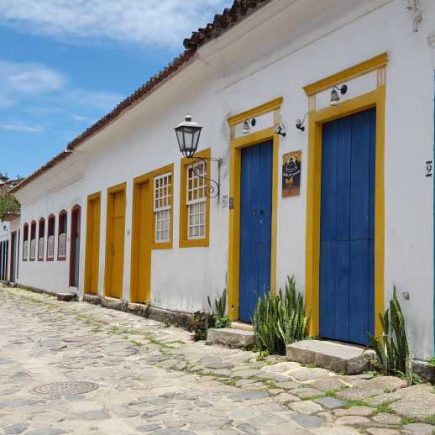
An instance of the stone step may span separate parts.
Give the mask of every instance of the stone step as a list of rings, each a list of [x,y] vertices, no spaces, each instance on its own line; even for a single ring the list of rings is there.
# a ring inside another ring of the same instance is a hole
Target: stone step
[[[253,331],[239,329],[229,328],[213,328],[208,330],[206,343],[210,345],[218,345],[233,348],[245,349],[247,350],[253,348],[255,344],[255,336]]]
[[[374,351],[365,347],[332,341],[314,340],[305,340],[287,345],[287,359],[301,364],[312,365],[337,372],[351,375],[361,373],[372,368],[372,363],[376,356]]]
[[[75,293],[69,292],[61,292],[57,293],[57,298],[59,301],[63,301],[68,302],[77,300],[77,296]]]
[[[231,323],[230,328],[235,329],[247,331],[253,331],[253,327],[252,324],[235,321],[234,321],[232,322]]]

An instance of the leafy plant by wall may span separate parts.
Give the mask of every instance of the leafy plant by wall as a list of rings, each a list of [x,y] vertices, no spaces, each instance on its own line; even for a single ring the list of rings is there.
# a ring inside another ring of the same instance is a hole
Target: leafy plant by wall
[[[286,352],[286,345],[306,338],[308,334],[307,332],[310,315],[305,312],[305,308],[303,296],[296,291],[296,285],[294,277],[288,277],[284,289],[281,289],[277,295],[267,293],[258,300],[252,321],[256,339],[257,346],[260,351],[266,351],[271,354],[279,354],[284,355]]]
[[[216,328],[224,328],[228,327],[231,323],[230,319],[226,316],[227,300],[227,291],[228,290],[224,289],[222,295],[216,299],[212,304],[210,297],[208,297],[208,302],[210,309],[215,321],[213,326]]]
[[[0,221],[4,219],[5,215],[10,212],[14,212],[20,210],[20,204],[16,198],[12,195],[8,193],[1,195],[0,196]]]
[[[226,309],[227,294],[227,290],[225,288],[220,298],[215,299],[213,303],[211,301],[209,295],[208,298],[208,303],[210,308],[213,315],[217,317],[225,317]]]
[[[207,337],[207,329],[214,327],[215,323],[215,319],[212,314],[198,311],[199,312],[195,312],[191,320],[187,326],[188,330],[194,333],[193,340],[196,341],[205,340]]]
[[[389,308],[385,311],[384,315],[379,315],[383,330],[382,336],[372,338],[372,345],[379,359],[384,374],[413,376],[410,373],[410,354],[406,332],[405,321],[397,295],[396,287],[394,287],[393,296],[389,304]]]

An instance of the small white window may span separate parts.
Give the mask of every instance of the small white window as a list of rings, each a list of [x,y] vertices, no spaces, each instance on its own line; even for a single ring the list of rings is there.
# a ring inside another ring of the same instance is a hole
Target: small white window
[[[154,178],[154,228],[154,238],[156,243],[163,243],[170,242],[171,234],[170,222],[171,218],[171,207],[172,185],[172,173],[167,173]]]
[[[61,233],[59,236],[58,241],[58,258],[61,259],[65,259],[66,257],[66,235],[65,233]]]
[[[29,241],[27,240],[24,241],[23,252],[23,260],[26,261],[28,260],[29,256]]]
[[[204,162],[199,162],[187,167],[187,191],[188,223],[188,239],[201,239],[206,237],[206,193],[207,185],[205,177],[206,177],[206,168]]]

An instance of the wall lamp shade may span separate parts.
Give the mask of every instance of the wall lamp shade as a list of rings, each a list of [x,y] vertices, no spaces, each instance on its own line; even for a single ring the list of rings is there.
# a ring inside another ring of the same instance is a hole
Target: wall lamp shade
[[[195,154],[197,150],[201,131],[203,127],[198,123],[193,121],[191,115],[187,114],[184,122],[180,123],[175,129],[180,151],[184,156],[188,158],[192,158]]]
[[[347,93],[348,87],[347,85],[343,85],[340,87],[335,86],[332,90],[331,93],[330,104],[331,106],[335,106],[339,104],[340,100],[340,94],[343,95],[345,95]]]

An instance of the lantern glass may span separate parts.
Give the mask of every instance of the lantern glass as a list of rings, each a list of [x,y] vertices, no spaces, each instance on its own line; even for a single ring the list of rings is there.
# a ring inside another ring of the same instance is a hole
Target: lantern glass
[[[202,128],[200,124],[193,122],[191,116],[187,114],[185,121],[175,128],[176,133],[180,151],[185,157],[193,157],[197,149]]]

